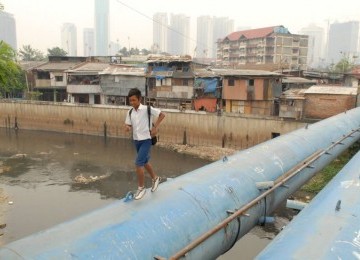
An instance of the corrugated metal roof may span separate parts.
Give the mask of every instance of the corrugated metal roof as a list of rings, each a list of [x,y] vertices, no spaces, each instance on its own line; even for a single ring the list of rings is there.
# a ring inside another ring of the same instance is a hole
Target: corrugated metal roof
[[[207,78],[220,77],[220,75],[219,75],[214,71],[210,69],[196,69],[194,72],[194,76],[197,77]]]
[[[82,63],[83,62],[48,62],[48,63],[41,65],[35,68],[38,70],[51,71],[58,70],[63,71],[71,69]]]
[[[250,76],[268,76],[279,77],[283,76],[281,74],[267,71],[259,70],[244,70],[226,69],[212,69],[214,72],[221,76],[241,76],[245,77]]]
[[[73,69],[68,70],[67,72],[71,72],[73,73],[82,72],[80,73],[87,72],[101,72],[111,65],[107,63],[93,62],[87,62]]]
[[[313,86],[308,89],[303,93],[308,94],[328,94],[333,95],[356,95],[357,93],[357,87],[353,87],[337,86],[327,86],[321,85],[323,86]]]
[[[281,96],[281,99],[305,99],[305,94],[304,94],[307,89],[290,89],[288,90],[283,92]]]
[[[120,75],[139,76],[145,76],[145,72],[146,70],[145,68],[133,67],[127,67],[114,65],[110,65],[101,72],[98,74],[105,75]]]
[[[21,68],[24,70],[31,70],[37,67],[46,63],[48,62],[45,61],[20,61],[19,63]]]
[[[46,61],[20,61],[19,63],[21,68],[24,70],[31,70],[37,67],[38,66],[39,66],[46,63]]]
[[[191,56],[185,55],[187,56],[182,56],[172,55],[174,56],[166,55],[153,55],[149,56],[146,62],[147,63],[165,62],[191,62],[192,60]]]
[[[305,78],[297,77],[286,77],[282,79],[282,82],[285,83],[297,83],[308,84],[312,84],[310,83],[316,84],[317,81],[315,80],[310,80]]]

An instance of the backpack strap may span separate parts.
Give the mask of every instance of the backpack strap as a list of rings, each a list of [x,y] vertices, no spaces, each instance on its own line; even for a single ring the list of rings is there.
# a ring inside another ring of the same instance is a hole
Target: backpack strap
[[[133,110],[133,108],[131,108],[129,112],[129,115],[131,121],[131,114]]]
[[[149,104],[147,107],[148,118],[149,130],[150,131],[151,131],[150,124],[151,110],[151,108]]]

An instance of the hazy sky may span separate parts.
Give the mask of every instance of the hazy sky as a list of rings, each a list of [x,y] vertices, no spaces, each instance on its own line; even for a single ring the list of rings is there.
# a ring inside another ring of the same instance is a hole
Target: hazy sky
[[[119,40],[120,45],[149,49],[152,43],[152,21],[144,16],[152,17],[155,12],[164,12],[191,16],[191,31],[192,45],[195,46],[196,32],[196,17],[204,15],[219,16],[226,16],[235,21],[235,28],[244,26],[254,28],[278,25],[283,25],[289,29],[291,33],[297,33],[302,28],[314,23],[325,28],[327,27],[327,20],[331,22],[337,21],[342,22],[352,20],[360,21],[360,0],[344,0],[335,2],[327,0],[301,0],[297,1],[283,0],[262,0],[254,1],[224,0],[182,0],[110,0],[110,40],[115,42]],[[28,44],[46,53],[47,48],[61,47],[60,30],[62,24],[68,22],[73,23],[77,26],[78,40],[78,55],[83,55],[83,41],[82,36],[83,28],[94,27],[94,0],[63,0],[59,1],[49,0],[0,0],[5,5],[5,11],[13,14],[16,20],[18,48]],[[137,12],[125,6],[133,7]]]

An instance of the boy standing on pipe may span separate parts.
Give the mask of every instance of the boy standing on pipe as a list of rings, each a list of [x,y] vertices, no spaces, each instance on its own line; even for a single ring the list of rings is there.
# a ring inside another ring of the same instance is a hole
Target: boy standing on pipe
[[[149,125],[148,107],[142,104],[141,103],[141,90],[134,88],[129,91],[128,96],[130,104],[133,108],[128,111],[125,122],[125,131],[128,132],[132,129],[132,133],[137,155],[135,162],[136,170],[138,181],[138,189],[134,197],[135,200],[139,200],[144,196],[146,191],[144,183],[145,175],[145,169],[148,172],[152,179],[152,186],[151,191],[154,192],[157,188],[160,182],[160,177],[155,174],[151,165],[149,162],[151,145],[152,145],[151,137],[156,136],[158,128],[165,116],[166,115],[159,110],[150,106],[150,114],[158,119],[156,121],[153,125],[151,121]]]

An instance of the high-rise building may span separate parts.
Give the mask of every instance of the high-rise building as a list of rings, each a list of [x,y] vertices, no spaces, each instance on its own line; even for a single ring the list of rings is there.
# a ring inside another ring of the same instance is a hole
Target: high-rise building
[[[108,55],[109,43],[109,0],[95,0],[95,27],[94,25],[95,31],[95,55],[102,56],[106,56]]]
[[[359,21],[348,21],[350,22],[339,23],[335,23],[331,24],[329,29],[328,36],[328,46],[327,61],[330,63],[335,63],[339,62],[344,55],[350,58],[354,56],[359,54]]]
[[[83,33],[83,37],[84,51],[83,49],[84,56],[94,56],[95,48],[94,49],[95,42],[94,29],[92,28],[84,28]]]
[[[214,26],[213,39],[214,47],[212,50],[212,57],[215,58],[216,56],[216,44],[219,39],[222,39],[231,33],[234,32],[234,20],[230,19],[227,17],[213,17],[214,21],[213,22]]]
[[[228,17],[218,17],[202,16],[197,18],[197,34],[196,57],[199,58],[216,58],[216,44],[219,39],[223,39],[227,35],[234,31],[234,21],[229,19]]]
[[[169,53],[173,54],[174,55],[191,55],[190,50],[190,17],[180,14],[171,14],[170,19],[170,26],[171,30],[169,40],[169,45],[168,49]]]
[[[153,50],[157,53],[168,52],[168,39],[169,35],[168,30],[168,17],[166,13],[155,13],[153,16]]]
[[[213,38],[214,29],[213,18],[209,16],[202,16],[197,18],[197,31],[196,52],[196,58],[208,58],[213,56],[214,42],[214,36]]]
[[[11,14],[6,12],[0,11],[0,40],[2,40],[8,44],[15,50],[17,50],[16,28],[16,26],[15,17]]]
[[[301,29],[300,33],[309,36],[308,45],[308,55],[307,62],[308,66],[313,67],[317,67],[323,63],[324,57],[324,29],[313,24],[312,24],[307,27]]]
[[[109,55],[113,56],[119,53],[120,49],[120,45],[119,42],[115,42],[111,41],[109,45]]]
[[[68,56],[77,56],[77,31],[76,26],[72,23],[64,23],[61,28],[61,45],[62,49],[66,51]]]

